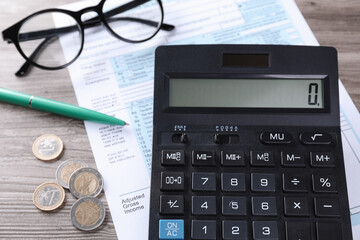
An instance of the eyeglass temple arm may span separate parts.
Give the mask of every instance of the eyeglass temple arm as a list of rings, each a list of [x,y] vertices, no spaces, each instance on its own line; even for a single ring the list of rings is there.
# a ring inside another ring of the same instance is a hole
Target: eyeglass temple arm
[[[52,38],[45,38],[37,47],[30,56],[29,58],[33,60],[33,59],[37,58],[36,57],[43,48],[48,42],[54,38],[55,37],[50,37]],[[16,76],[21,77],[25,76],[26,74],[29,70],[32,65],[27,61],[26,61],[15,74]]]

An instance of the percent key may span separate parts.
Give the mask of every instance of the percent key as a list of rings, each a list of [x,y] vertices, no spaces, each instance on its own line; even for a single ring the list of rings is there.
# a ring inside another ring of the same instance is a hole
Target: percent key
[[[332,175],[326,175],[314,174],[312,178],[314,192],[331,192],[335,193],[337,192],[336,181],[336,177]]]

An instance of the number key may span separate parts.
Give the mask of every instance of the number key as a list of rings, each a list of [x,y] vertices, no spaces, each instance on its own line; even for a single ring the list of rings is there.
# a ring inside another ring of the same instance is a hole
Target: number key
[[[242,192],[246,191],[245,182],[245,175],[242,173],[222,173],[221,176],[221,185],[222,191],[229,191],[233,192],[237,191],[238,192]]]
[[[247,226],[247,222],[245,221],[230,221],[224,220],[226,221],[222,221],[222,226],[223,232],[222,230],[223,240],[233,240],[244,239],[248,239]]]
[[[216,191],[216,174],[214,173],[203,173],[196,172],[192,173],[192,190],[195,191]]]
[[[274,197],[253,197],[252,200],[252,214],[255,216],[277,216],[276,198]]]
[[[245,216],[246,214],[246,197],[232,196],[223,196],[222,199],[222,214],[225,215],[234,215],[238,216],[242,215]]]
[[[251,190],[255,192],[275,192],[275,175],[273,174],[253,173],[251,175]]]
[[[216,197],[214,196],[193,196],[192,199],[192,214],[197,215],[216,215]]]
[[[214,220],[192,220],[191,238],[193,239],[204,240],[206,239],[211,240],[216,240],[216,221]]]
[[[268,239],[275,240],[279,239],[278,236],[278,231],[277,222],[275,221],[254,221],[253,224],[253,236],[254,240],[264,240]]]

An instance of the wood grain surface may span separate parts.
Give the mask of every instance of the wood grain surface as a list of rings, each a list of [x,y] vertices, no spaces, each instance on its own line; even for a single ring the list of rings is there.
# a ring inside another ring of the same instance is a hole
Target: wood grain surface
[[[67,199],[63,208],[55,212],[49,213],[42,212],[36,209],[32,202],[32,195],[35,188],[40,184],[46,181],[55,181],[55,171],[60,161],[46,163],[35,159],[31,151],[32,142],[39,136],[46,133],[52,133],[61,137],[65,146],[65,152],[61,160],[76,158],[85,160],[90,166],[95,167],[95,162],[83,122],[69,119],[42,112],[28,110],[21,107],[0,103],[0,239],[14,238],[19,239],[63,238],[70,239],[116,239],[116,234],[109,210],[104,224],[101,229],[89,233],[80,231],[73,227],[70,220],[70,209],[75,200],[67,190],[66,195]],[[304,16],[321,45],[335,46],[338,50],[340,77],[356,106],[360,109],[360,1],[356,0],[320,0],[316,1],[304,0],[295,0]],[[24,61],[13,45],[0,40],[0,87],[3,87],[74,104],[77,104],[74,92],[67,69],[49,72],[34,68],[29,76],[22,78],[15,77],[14,73]],[[1,31],[30,14],[41,9],[56,7],[68,3],[74,2],[74,0],[59,0],[55,1],[39,0],[34,1],[14,0],[1,0],[0,5],[0,27]],[[102,201],[106,203],[105,195],[101,197]]]

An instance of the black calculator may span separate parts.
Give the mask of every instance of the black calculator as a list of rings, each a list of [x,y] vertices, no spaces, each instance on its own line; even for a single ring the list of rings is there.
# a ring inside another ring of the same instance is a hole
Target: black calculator
[[[170,240],[236,240],[278,240],[352,240],[352,234],[340,129],[337,54],[336,49],[328,47],[254,45],[186,45],[180,46],[162,46],[156,49],[154,95],[153,139],[149,239]]]

